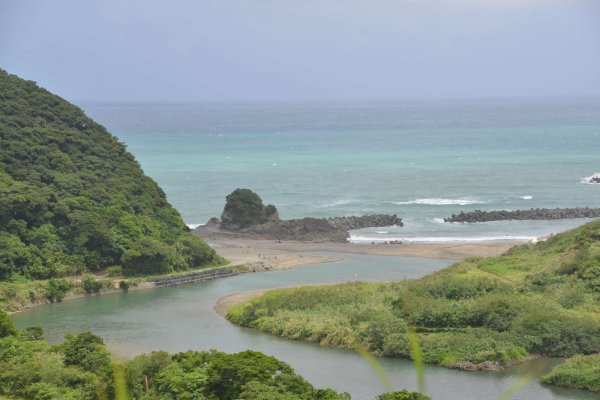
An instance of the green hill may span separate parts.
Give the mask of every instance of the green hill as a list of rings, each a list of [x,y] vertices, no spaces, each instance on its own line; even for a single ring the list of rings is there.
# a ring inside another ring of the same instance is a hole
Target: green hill
[[[330,286],[275,290],[230,310],[228,317],[232,322],[282,336],[312,341],[326,345],[351,349],[359,346],[377,354],[400,357],[411,357],[407,335],[409,325],[415,327],[425,362],[467,369],[498,369],[532,355],[568,357],[578,354],[592,354],[600,352],[600,221],[595,221],[574,230],[554,236],[543,242],[515,247],[500,257],[470,259],[418,280],[383,284],[357,283]]]
[[[0,281],[20,278],[40,279],[67,276],[89,271],[99,271],[111,266],[120,266],[125,273],[130,275],[163,273],[206,265],[219,260],[214,251],[202,241],[190,234],[177,211],[167,202],[165,194],[153,180],[145,175],[137,162],[121,143],[104,128],[89,118],[77,107],[28,81],[0,70]]]

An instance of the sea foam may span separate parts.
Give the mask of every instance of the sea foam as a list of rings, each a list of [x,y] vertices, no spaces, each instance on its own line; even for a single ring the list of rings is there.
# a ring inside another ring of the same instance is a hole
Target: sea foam
[[[421,198],[417,199],[408,201],[390,202],[393,204],[398,205],[457,205],[465,206],[463,205],[486,204],[486,202],[478,200],[466,198],[455,199],[439,198]]]
[[[387,237],[387,238],[363,236],[350,236],[350,243],[378,243],[398,241],[404,243],[466,243],[479,242],[502,241],[529,241],[534,242],[538,240],[537,236],[504,235],[506,236],[491,236],[469,237]]]
[[[194,229],[198,228],[200,226],[206,225],[204,224],[186,224],[188,227],[189,228],[193,230]]]
[[[591,180],[594,178],[600,178],[600,172],[595,172],[595,173],[588,177],[581,178],[581,183],[590,184],[592,184]]]
[[[349,204],[354,203],[354,201],[353,200],[345,199],[342,199],[334,201],[333,202],[317,206],[320,208],[331,208]]]
[[[532,200],[533,198],[533,196],[529,195],[525,195],[527,196],[521,196],[520,198],[524,200]]]

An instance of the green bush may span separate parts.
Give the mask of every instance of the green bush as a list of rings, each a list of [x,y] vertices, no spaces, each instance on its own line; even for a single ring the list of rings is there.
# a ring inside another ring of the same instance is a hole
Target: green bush
[[[584,356],[579,355],[571,358],[556,367],[548,374],[542,377],[542,381],[551,384],[587,390],[600,393],[600,352],[599,354]]]
[[[84,291],[89,294],[94,293],[99,293],[103,286],[101,282],[100,282],[92,275],[87,275],[82,279],[82,283]]]
[[[419,393],[406,391],[405,389],[401,391],[393,392],[386,393],[378,396],[376,400],[430,400],[430,397],[423,395]]]
[[[123,274],[122,267],[120,266],[111,266],[106,269],[108,276],[111,277],[121,276]]]
[[[70,282],[64,279],[50,279],[47,283],[45,290],[46,297],[49,301],[53,303],[62,301],[66,293],[71,289],[72,285]]]
[[[0,310],[0,338],[8,336],[14,335],[18,332],[17,331],[11,319],[10,318],[4,311]]]

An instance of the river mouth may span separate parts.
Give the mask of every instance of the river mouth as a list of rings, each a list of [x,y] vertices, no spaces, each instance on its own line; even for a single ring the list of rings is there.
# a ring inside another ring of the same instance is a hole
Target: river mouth
[[[234,293],[296,285],[335,283],[350,281],[385,281],[418,278],[453,264],[456,260],[441,260],[412,257],[373,256],[341,253],[312,253],[343,259],[334,263],[308,265],[299,268],[242,275],[185,286],[100,296],[91,296],[33,308],[13,316],[16,325],[21,329],[31,325],[42,325],[50,342],[60,342],[65,333],[75,333],[89,330],[103,337],[109,348],[118,357],[128,358],[140,353],[161,350],[172,352],[215,349],[227,352],[235,352],[250,349],[272,355],[290,364],[296,371],[317,387],[329,387],[350,393],[353,399],[368,400],[387,390],[366,361],[354,352],[332,349],[309,343],[281,338],[231,324],[212,309],[219,299]],[[426,392],[434,399],[495,399],[534,367],[527,364],[498,373],[465,372],[432,366],[426,368]],[[599,399],[595,394],[575,390],[547,387],[534,379],[525,386],[516,398],[527,399]],[[410,360],[380,358],[394,388],[417,389],[416,377]],[[542,369],[544,373],[551,367],[550,363]]]

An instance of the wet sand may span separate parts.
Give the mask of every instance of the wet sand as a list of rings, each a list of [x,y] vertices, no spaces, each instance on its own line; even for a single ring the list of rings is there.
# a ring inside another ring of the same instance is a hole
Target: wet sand
[[[245,264],[250,265],[254,263],[269,264],[272,269],[283,269],[306,264],[332,261],[335,257],[327,257],[304,254],[302,253],[320,252],[343,253],[385,256],[408,256],[439,259],[447,259],[462,260],[470,257],[481,256],[496,256],[502,254],[512,247],[523,242],[513,241],[470,243],[399,244],[364,244],[342,243],[317,243],[244,239],[225,239],[221,240],[208,240],[214,247],[220,255],[231,261],[232,264]]]

